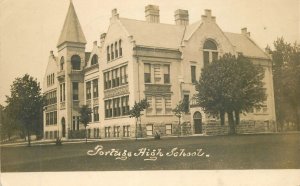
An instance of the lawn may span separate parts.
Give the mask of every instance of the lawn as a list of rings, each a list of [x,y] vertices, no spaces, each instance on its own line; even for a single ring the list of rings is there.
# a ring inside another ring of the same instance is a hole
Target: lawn
[[[26,172],[49,171],[84,171],[139,170],[189,170],[234,169],[300,169],[300,133],[294,134],[264,134],[248,135],[226,136],[203,136],[179,138],[178,137],[158,140],[149,139],[145,140],[138,140],[106,141],[100,142],[73,144],[63,144],[62,146],[48,145],[37,146],[28,147],[24,146],[14,147],[1,147],[1,172]],[[113,155],[119,155],[111,152],[119,150],[122,154],[126,150],[133,153],[125,160],[119,160]],[[151,158],[146,156],[146,152],[160,151],[161,150],[160,157],[158,153],[156,161],[146,160]],[[88,151],[95,153],[95,146],[102,145],[104,154],[108,149],[107,155],[99,156],[103,152],[98,151],[93,157],[87,154]],[[134,156],[134,153],[138,153],[140,148],[147,148],[144,154],[140,153]],[[180,152],[183,148],[186,154]]]

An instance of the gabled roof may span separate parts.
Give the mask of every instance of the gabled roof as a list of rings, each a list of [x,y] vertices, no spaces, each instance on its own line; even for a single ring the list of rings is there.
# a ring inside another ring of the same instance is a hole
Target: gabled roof
[[[70,42],[81,43],[86,44],[86,40],[84,35],[79,21],[73,4],[71,0],[70,3],[67,15],[61,33],[57,46],[58,46],[64,43],[65,42]]]
[[[269,58],[261,48],[252,40],[248,37],[242,34],[241,34],[225,32],[224,33],[229,40],[235,48],[237,52],[239,52],[243,53],[244,56],[251,57],[255,57],[269,59]]]
[[[176,25],[157,23],[150,23],[146,21],[134,20],[132,19],[120,18],[120,22],[125,28],[128,32],[130,36],[131,34],[137,45],[155,47],[168,48],[172,48],[176,49],[179,48],[184,33],[185,27]]]

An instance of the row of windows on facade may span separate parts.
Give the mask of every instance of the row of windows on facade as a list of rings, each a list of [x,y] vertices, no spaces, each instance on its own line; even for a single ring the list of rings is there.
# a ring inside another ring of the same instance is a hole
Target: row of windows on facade
[[[153,136],[154,132],[153,128],[154,130],[153,124],[147,124],[146,127],[146,135],[149,136]],[[172,124],[166,124],[165,127],[165,134],[167,135],[171,135],[173,133]]]
[[[73,55],[71,58],[71,64],[72,70],[81,70],[80,63],[81,65],[81,60],[80,56],[76,55]],[[91,65],[95,65],[98,64],[98,55],[94,54],[92,57],[91,61]],[[60,60],[60,69],[61,71],[64,70],[64,66],[65,62],[63,55]]]
[[[149,104],[149,106],[146,110],[146,114],[149,115],[168,115],[172,114],[172,108],[171,95],[146,95],[146,98]]]
[[[117,117],[122,116],[127,116],[129,113],[129,96],[124,96],[120,97],[111,99],[105,100],[105,118]]]
[[[46,131],[45,134],[45,139],[56,139],[58,136],[58,131],[56,130],[54,131]]]
[[[54,84],[55,82],[55,75],[56,74],[52,73],[48,75],[47,76],[47,86],[50,86]]]
[[[93,96],[93,98],[98,98],[98,79],[96,79],[86,82],[86,98],[87,100],[92,99],[92,94]],[[92,93],[91,89],[92,91],[93,89],[93,95]]]
[[[170,82],[170,65],[163,64],[165,65],[159,64],[155,64],[145,63],[144,66],[144,82],[146,83],[163,84],[169,84]]]
[[[123,85],[128,84],[128,69],[127,65],[125,65],[120,67],[119,67],[106,72],[105,71],[103,75],[104,77],[104,89],[108,89],[116,87]]]
[[[46,93],[45,97],[46,101],[46,103],[44,104],[49,105],[58,103],[57,102],[57,91],[56,90]]]
[[[107,61],[109,61],[114,60],[114,59],[122,56],[122,40],[118,40],[120,41],[117,41],[113,43],[112,44],[107,46]]]
[[[57,123],[57,111],[52,111],[54,112],[50,112],[46,113],[46,125],[56,125]]]
[[[105,138],[109,138],[111,137],[111,133],[112,131],[112,137],[121,137],[120,134],[120,126],[113,126],[113,132],[112,130],[111,132],[111,127],[105,127]],[[122,130],[123,137],[130,137],[130,126],[128,125],[124,126],[123,127],[123,132]]]

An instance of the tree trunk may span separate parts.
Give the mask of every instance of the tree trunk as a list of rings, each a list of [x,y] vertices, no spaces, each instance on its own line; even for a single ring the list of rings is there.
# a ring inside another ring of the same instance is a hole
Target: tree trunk
[[[28,141],[28,146],[30,147],[31,146],[31,142],[30,131],[31,130],[27,129],[27,133]]]
[[[235,118],[235,124],[238,125],[240,124],[240,114],[239,110],[235,110],[234,112]]]
[[[220,111],[220,122],[221,126],[224,126],[225,124],[225,112],[224,111]]]
[[[135,126],[136,130],[135,132],[136,134],[136,141],[138,137],[137,130],[138,125],[137,127],[138,119],[137,117],[136,120],[136,128]]]
[[[85,141],[87,145],[87,134],[86,125],[85,127]]]
[[[227,112],[228,116],[228,121],[230,129],[230,130],[229,134],[232,135],[236,134],[235,127],[234,119],[232,110],[231,112]]]
[[[141,116],[140,119],[139,126],[140,136],[138,136],[142,138],[143,137],[142,132],[141,120]]]

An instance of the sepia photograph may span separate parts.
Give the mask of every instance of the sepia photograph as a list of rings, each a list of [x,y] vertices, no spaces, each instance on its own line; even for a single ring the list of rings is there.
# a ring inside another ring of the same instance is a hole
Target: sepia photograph
[[[126,0],[122,1],[84,0],[0,0],[0,135],[1,139],[0,148],[1,165],[0,185],[95,185],[101,183],[105,185],[218,185],[287,185],[300,186],[300,0],[294,0],[224,0],[188,0],[184,1],[158,0]]]

